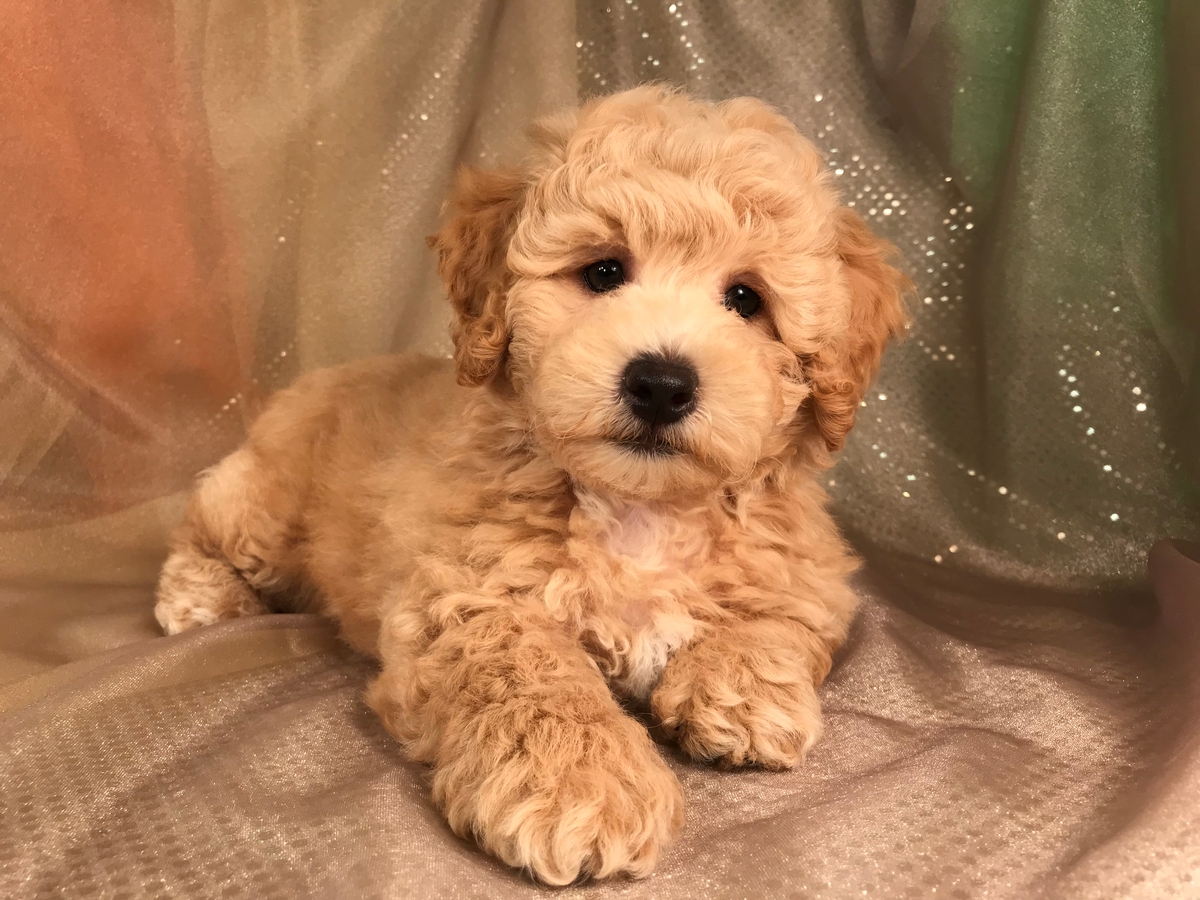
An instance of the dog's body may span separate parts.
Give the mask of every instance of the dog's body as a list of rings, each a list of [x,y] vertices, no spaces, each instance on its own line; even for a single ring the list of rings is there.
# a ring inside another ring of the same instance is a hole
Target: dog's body
[[[858,218],[838,208],[815,153],[785,121],[751,100],[710,108],[652,88],[592,103],[574,119],[549,120],[534,133],[538,149],[523,173],[466,173],[457,189],[456,214],[434,240],[455,310],[456,364],[419,357],[377,359],[309,374],[270,403],[245,445],[202,479],[163,573],[156,614],[169,632],[280,606],[312,605],[339,622],[347,642],[383,663],[368,700],[413,758],[433,765],[433,796],[456,830],[552,884],[622,872],[645,875],[683,819],[679,787],[642,728],[612,695],[645,701],[686,752],[699,759],[782,768],[796,764],[821,731],[816,689],[848,627],[856,601],[845,580],[857,565],[829,516],[815,476],[844,437],[888,337],[903,327],[902,279]]]

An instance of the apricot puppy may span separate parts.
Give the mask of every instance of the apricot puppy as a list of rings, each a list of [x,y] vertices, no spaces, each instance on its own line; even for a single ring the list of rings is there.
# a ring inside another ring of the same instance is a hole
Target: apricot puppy
[[[167,633],[273,609],[315,608],[338,622],[347,642],[382,662],[367,699],[412,758],[431,765],[434,799],[455,831],[551,885],[616,874],[646,875],[683,821],[681,789],[642,727],[622,710],[616,696],[645,701],[690,757],[732,765],[793,767],[821,733],[817,691],[857,603],[846,581],[857,564],[828,514],[816,476],[841,446],[889,338],[904,330],[906,280],[889,262],[892,250],[840,203],[819,154],[784,118],[754,99],[708,105],[654,86],[611,96],[533,126],[531,155],[520,169],[461,172],[442,228],[431,240],[453,308],[454,361],[393,356],[310,373],[272,399],[244,446],[202,476],[161,577],[155,614]]]

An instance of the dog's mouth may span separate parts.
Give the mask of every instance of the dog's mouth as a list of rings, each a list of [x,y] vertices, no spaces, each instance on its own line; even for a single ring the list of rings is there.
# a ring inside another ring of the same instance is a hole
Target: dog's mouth
[[[622,436],[615,439],[615,443],[627,451],[639,455],[659,457],[677,456],[681,451],[660,433],[653,431],[647,430],[634,435]]]

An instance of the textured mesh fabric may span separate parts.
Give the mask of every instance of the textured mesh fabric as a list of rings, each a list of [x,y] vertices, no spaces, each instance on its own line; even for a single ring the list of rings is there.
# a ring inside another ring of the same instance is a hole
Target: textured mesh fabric
[[[405,763],[360,699],[372,664],[345,651],[320,621],[294,615],[233,622],[171,639],[156,636],[149,589],[192,474],[234,446],[264,395],[308,369],[394,349],[446,352],[446,314],[425,245],[454,166],[511,156],[524,121],[580,97],[661,78],[713,99],[749,92],[778,105],[823,150],[846,198],[900,249],[918,290],[910,339],[891,351],[830,483],[839,517],[870,563],[859,583],[865,608],[823,691],[828,733],[795,773],[713,772],[662,748],[683,782],[689,823],[650,881],[565,889],[565,897],[1200,897],[1200,671],[1200,552],[1182,540],[1200,534],[1194,489],[1200,197],[1187,143],[1200,121],[1200,73],[1193,59],[1200,17],[1190,4],[993,0],[487,2],[91,3],[84,12],[13,0],[0,22],[0,579],[0,897],[522,897],[545,893],[451,835],[430,803],[422,769]]]

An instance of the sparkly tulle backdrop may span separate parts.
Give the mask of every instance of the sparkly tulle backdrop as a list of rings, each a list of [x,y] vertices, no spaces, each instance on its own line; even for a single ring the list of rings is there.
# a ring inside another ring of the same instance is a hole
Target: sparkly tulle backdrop
[[[608,91],[652,78],[672,81],[713,100],[747,92],[780,107],[825,154],[848,202],[900,248],[917,288],[911,339],[891,353],[831,483],[841,518],[860,540],[878,548],[1015,580],[1071,587],[1144,580],[1146,552],[1156,538],[1196,534],[1196,496],[1182,470],[1178,428],[1195,339],[1168,290],[1169,201],[1174,197],[1163,140],[1165,111],[1164,10],[1155,3],[1128,4],[1120,9],[1065,3],[915,3],[907,31],[897,31],[905,4],[664,4],[622,2],[580,6],[579,79],[585,93]]]
[[[823,692],[828,736],[796,774],[715,774],[671,756],[689,801],[689,827],[652,882],[568,890],[567,894],[662,897],[799,896],[1198,897],[1200,792],[1194,693],[1200,566],[1166,544],[1155,549],[1153,598],[1145,561],[1155,540],[1200,535],[1195,489],[1200,186],[1190,152],[1200,116],[1200,73],[1192,59],[1200,18],[1190,3],[949,0],[561,3],[489,0],[239,3],[205,0],[65,7],[14,0],[0,22],[0,572],[9,586],[0,591],[0,885],[5,896],[260,896],[531,896],[538,891],[450,836],[429,804],[421,770],[405,764],[358,699],[368,670],[307,616],[238,622],[171,640],[155,637],[148,591],[190,478],[236,443],[265,394],[314,367],[399,349],[446,353],[446,311],[425,242],[456,164],[490,164],[518,152],[520,129],[534,114],[653,78],[711,99],[754,93],[779,107],[820,147],[847,200],[898,247],[917,287],[910,338],[892,351],[829,484],[840,520],[869,560],[862,618]]]

